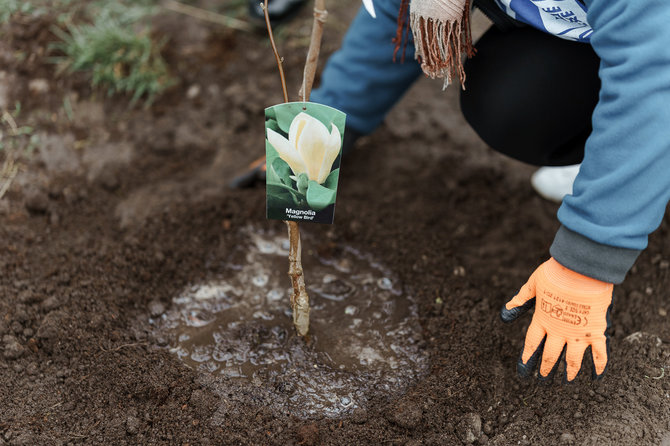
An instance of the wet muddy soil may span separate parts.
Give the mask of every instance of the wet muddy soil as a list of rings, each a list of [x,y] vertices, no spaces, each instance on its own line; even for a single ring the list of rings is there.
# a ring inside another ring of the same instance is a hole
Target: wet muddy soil
[[[371,396],[398,396],[427,372],[428,362],[415,302],[397,285],[398,281],[379,263],[355,249],[346,246],[335,250],[332,241],[325,245],[310,237],[303,237],[303,243],[318,249],[305,249],[303,263],[310,265],[308,291],[311,296],[310,332],[306,340],[295,335],[290,307],[285,305],[293,291],[286,283],[286,265],[289,244],[287,234],[265,231],[257,227],[247,227],[239,235],[240,242],[227,261],[223,274],[204,283],[190,285],[172,300],[172,310],[152,320],[160,336],[164,336],[171,351],[196,370],[214,375],[219,383],[220,391],[226,392],[228,382],[252,386],[263,400],[263,404],[278,414],[289,413],[302,418],[339,417],[367,407]]]
[[[314,336],[307,345],[293,335],[286,315],[288,279],[280,269],[284,225],[266,221],[263,189],[231,190],[226,185],[233,174],[262,153],[263,108],[283,101],[273,58],[263,33],[236,33],[168,13],[155,19],[159,31],[171,37],[164,54],[181,82],[149,109],[127,109],[126,102],[92,91],[81,77],[58,77],[53,66],[30,54],[44,54],[51,38],[48,17],[4,27],[0,51],[0,104],[22,103],[19,124],[35,127],[41,144],[21,159],[21,169],[0,204],[0,445],[137,444],[194,445],[514,445],[670,445],[670,227],[666,218],[624,284],[615,288],[610,369],[603,381],[591,382],[587,365],[573,385],[518,380],[514,367],[530,317],[508,326],[499,321],[498,310],[546,257],[556,228],[556,205],[535,196],[528,183],[531,169],[492,153],[468,128],[458,113],[457,92],[425,79],[419,82],[375,134],[365,138],[343,162],[335,225],[303,225],[306,277],[314,298]],[[311,21],[307,10],[286,28],[280,42],[289,82],[297,92]],[[332,5],[323,50],[326,55],[337,48],[356,1]],[[73,110],[63,109],[65,97]]]

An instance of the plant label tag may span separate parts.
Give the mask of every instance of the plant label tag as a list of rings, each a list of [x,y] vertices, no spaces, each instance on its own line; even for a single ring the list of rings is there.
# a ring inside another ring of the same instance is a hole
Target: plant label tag
[[[336,109],[312,102],[293,102],[273,106],[265,109],[266,151],[266,202],[268,219],[333,224],[346,114]]]

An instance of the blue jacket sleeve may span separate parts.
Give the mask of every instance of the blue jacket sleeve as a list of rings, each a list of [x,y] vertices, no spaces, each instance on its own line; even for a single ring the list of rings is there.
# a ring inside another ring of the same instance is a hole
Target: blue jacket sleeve
[[[565,266],[589,276],[615,283],[621,282],[637,256],[648,244],[648,235],[660,225],[670,196],[670,0],[587,0],[589,22],[593,29],[591,44],[601,60],[599,74],[602,84],[598,103],[593,114],[593,130],[585,146],[585,156],[571,196],[566,196],[557,215],[563,226],[558,233],[551,250],[556,259]],[[569,79],[565,85],[569,90]]]
[[[414,45],[412,41],[407,43],[404,63],[393,61],[395,45],[391,40],[396,36],[397,20],[401,0],[375,0],[375,7],[377,18],[372,18],[362,6],[346,34],[341,48],[330,57],[322,73],[321,82],[322,87],[315,89],[312,93],[310,100],[340,109],[347,114],[347,126],[363,134],[371,133],[383,120],[385,116],[421,73],[420,65],[414,60]]]

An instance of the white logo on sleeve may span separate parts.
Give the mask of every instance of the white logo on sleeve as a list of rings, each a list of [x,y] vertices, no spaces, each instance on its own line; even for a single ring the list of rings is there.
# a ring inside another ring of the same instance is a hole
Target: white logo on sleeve
[[[593,31],[587,20],[586,7],[580,2],[576,0],[498,0],[500,6],[510,15],[519,20],[546,32],[568,40],[588,41]]]

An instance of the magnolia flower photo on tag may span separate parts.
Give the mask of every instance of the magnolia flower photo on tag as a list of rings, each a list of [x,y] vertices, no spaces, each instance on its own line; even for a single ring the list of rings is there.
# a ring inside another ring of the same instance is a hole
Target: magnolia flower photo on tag
[[[266,133],[266,153],[267,173],[266,180],[267,202],[267,218],[271,219],[304,221],[331,224],[333,220],[346,115],[337,109],[314,103],[297,102],[277,105],[266,109],[265,113]]]

